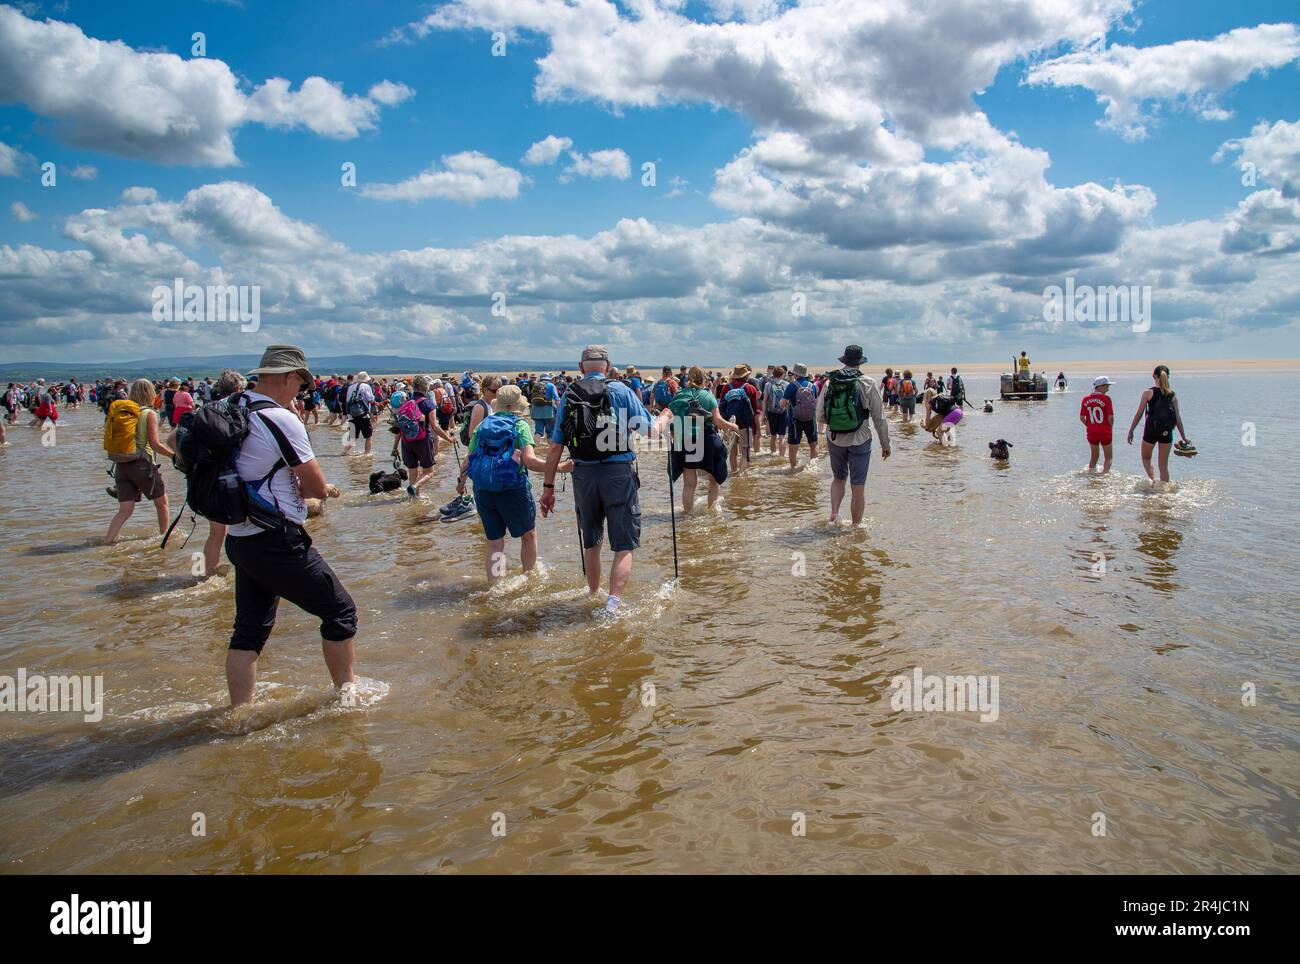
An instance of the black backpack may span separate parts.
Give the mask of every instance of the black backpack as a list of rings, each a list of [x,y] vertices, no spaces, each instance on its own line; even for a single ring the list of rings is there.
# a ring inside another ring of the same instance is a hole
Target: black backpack
[[[602,461],[617,453],[617,446],[605,452],[600,444],[601,435],[612,422],[613,418],[607,383],[604,379],[585,377],[573,381],[565,391],[563,416],[561,422],[562,435],[572,458],[587,461]]]
[[[240,447],[247,436],[252,415],[260,410],[278,407],[273,401],[262,401],[240,405],[241,394],[184,413],[177,427],[174,466],[186,476],[186,502],[195,512],[211,521],[228,525],[250,522],[267,531],[284,528],[285,518],[278,506],[268,504],[254,493],[279,470],[300,461],[288,440],[271,419],[261,416],[262,423],[269,429],[281,452],[281,457],[263,478],[251,483],[240,478],[234,466]]]

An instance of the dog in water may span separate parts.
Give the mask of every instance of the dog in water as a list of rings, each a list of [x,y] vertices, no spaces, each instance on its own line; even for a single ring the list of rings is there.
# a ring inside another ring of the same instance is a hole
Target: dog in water
[[[1014,445],[1004,439],[999,439],[994,442],[989,442],[990,453],[990,457],[995,460],[1002,461],[1009,461],[1010,456],[1009,449]]]
[[[369,480],[369,490],[371,494],[377,494],[381,492],[390,492],[399,489],[408,477],[407,470],[399,467],[395,471],[385,472],[381,470],[371,473]]]
[[[326,503],[328,498],[339,498],[341,494],[337,486],[331,483],[327,485],[327,495],[326,499],[308,498],[305,499],[307,510],[307,519],[315,518],[324,514]]]

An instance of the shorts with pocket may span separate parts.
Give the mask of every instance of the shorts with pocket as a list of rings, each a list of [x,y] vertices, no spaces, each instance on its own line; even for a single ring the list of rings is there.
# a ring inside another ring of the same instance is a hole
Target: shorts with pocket
[[[165,483],[158,465],[147,458],[140,458],[127,462],[117,463],[114,468],[114,479],[118,492],[118,502],[139,502],[143,498],[150,501],[156,500],[165,494]]]
[[[641,523],[638,483],[632,462],[622,461],[579,465],[574,466],[573,483],[575,502],[584,548],[592,548],[601,544],[608,526],[610,548],[616,552],[636,550],[640,545]]]
[[[515,488],[502,491],[481,491],[475,488],[474,498],[477,511],[483,525],[485,537],[491,542],[504,538],[507,532],[514,538],[520,538],[536,528],[536,507],[531,486],[526,484]]]
[[[848,479],[851,485],[856,486],[865,484],[868,473],[872,444],[869,437],[866,441],[854,446],[841,446],[832,442],[828,446],[831,467],[834,478],[838,480]]]
[[[372,437],[373,431],[371,420],[369,416],[352,417],[350,420],[354,428],[354,437],[369,439]]]
[[[787,441],[794,446],[800,444],[801,438],[805,437],[810,444],[814,444],[818,441],[817,428],[814,420],[802,421],[791,417],[788,428]]]

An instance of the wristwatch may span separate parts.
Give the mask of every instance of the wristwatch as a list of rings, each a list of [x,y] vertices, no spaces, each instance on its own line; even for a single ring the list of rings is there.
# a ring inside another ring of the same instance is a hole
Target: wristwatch
[[[543,483],[543,489],[554,489],[554,483]]]

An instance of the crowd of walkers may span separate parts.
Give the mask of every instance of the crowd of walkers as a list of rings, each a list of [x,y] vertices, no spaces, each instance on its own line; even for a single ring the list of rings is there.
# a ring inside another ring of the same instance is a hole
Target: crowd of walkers
[[[345,455],[373,456],[375,434],[391,433],[393,472],[403,474],[412,500],[433,477],[439,451],[452,447],[458,466],[457,497],[437,511],[446,523],[477,513],[485,536],[484,570],[490,582],[507,574],[506,538],[518,539],[523,572],[537,564],[537,507],[545,518],[556,511],[556,479],[569,476],[582,566],[591,594],[601,591],[605,548],[610,552],[605,612],[619,611],[642,530],[636,436],[665,444],[672,505],[691,513],[704,486],[707,506],[717,509],[728,477],[745,474],[763,450],[791,473],[800,471],[799,446],[807,444],[810,465],[824,436],[831,473],[829,520],[838,523],[846,494],[853,524],[863,520],[867,478],[875,446],[886,461],[891,455],[888,413],[909,425],[919,413],[921,428],[950,445],[968,402],[961,375],[887,368],[879,380],[865,373],[863,348],[849,344],[833,370],[813,374],[805,364],[773,365],[757,374],[745,363],[723,371],[664,366],[656,379],[630,366],[619,371],[602,345],[583,349],[576,372],[415,375],[410,381],[357,374],[314,375],[301,348],[271,345],[248,376],[232,369],[217,378],[121,379],[9,385],[2,398],[8,425],[28,410],[32,426],[57,423],[59,405],[96,404],[104,414],[103,441],[117,507],[105,537],[112,544],[142,498],[154,503],[160,535],[169,533],[170,505],[158,457],[171,459],[186,479],[183,504],[210,522],[203,554],[205,574],[217,571],[223,549],[234,571],[235,615],[225,670],[232,705],[252,701],[259,655],[271,633],[281,598],[319,618],[324,659],[336,687],[351,686],[358,607],[306,532],[309,504],[332,494],[308,435],[307,424],[338,428]],[[1129,427],[1129,443],[1145,416],[1141,459],[1148,477],[1167,478],[1173,430],[1182,437],[1174,451],[1192,455],[1166,365],[1158,366]],[[1111,468],[1113,412],[1109,378],[1099,375],[1079,411],[1091,452],[1090,470]],[[542,495],[535,499],[530,473],[541,476]]]

